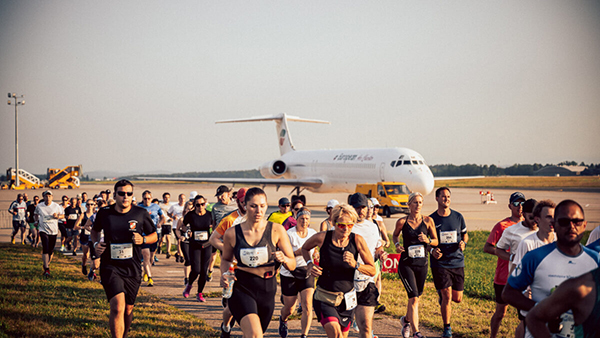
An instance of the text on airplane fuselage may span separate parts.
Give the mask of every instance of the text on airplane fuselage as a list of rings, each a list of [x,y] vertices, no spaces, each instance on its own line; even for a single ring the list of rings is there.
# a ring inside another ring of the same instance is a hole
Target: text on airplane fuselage
[[[345,154],[341,153],[341,154],[334,156],[333,161],[369,161],[373,160],[373,156],[367,154],[363,155],[351,154]]]

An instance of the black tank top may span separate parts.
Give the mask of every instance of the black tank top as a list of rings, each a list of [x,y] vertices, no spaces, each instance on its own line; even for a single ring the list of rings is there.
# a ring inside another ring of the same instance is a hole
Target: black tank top
[[[246,240],[241,227],[241,223],[235,226],[236,242],[234,249],[234,255],[240,267],[247,267],[251,268],[256,267],[275,266],[277,267],[273,253],[277,250],[272,241],[272,222],[268,222],[266,226],[261,239],[257,245],[251,246]]]
[[[320,259],[319,266],[323,269],[322,274],[317,281],[317,285],[328,291],[349,293],[354,287],[354,277],[355,269],[343,261],[343,255],[345,251],[351,252],[355,260],[358,258],[358,252],[355,240],[355,233],[350,233],[349,240],[347,247],[342,248],[335,246],[332,241],[333,231],[327,231],[320,252]]]
[[[418,240],[418,235],[422,233],[427,235],[427,227],[424,222],[424,217],[418,227],[414,229],[408,224],[407,220],[402,228],[403,244],[405,251],[401,255],[401,264],[408,265],[422,266],[427,264],[427,255],[426,244]],[[425,257],[419,258],[413,258],[409,257],[409,248],[414,247],[411,249],[418,249],[422,248]]]

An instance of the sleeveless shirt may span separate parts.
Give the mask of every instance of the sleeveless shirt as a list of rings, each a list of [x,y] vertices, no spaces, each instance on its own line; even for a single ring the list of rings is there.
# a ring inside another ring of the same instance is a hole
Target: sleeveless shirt
[[[424,222],[424,217],[420,223],[415,230],[406,221],[402,229],[403,243],[405,251],[401,253],[401,257],[400,264],[406,265],[423,266],[427,264],[427,255],[426,244],[418,240],[418,235],[422,233],[427,235],[427,228]],[[414,249],[420,247],[418,246],[423,246],[424,257],[420,258],[413,258],[409,257],[409,249],[413,248]]]
[[[273,266],[279,267],[277,265],[273,253],[277,250],[272,241],[272,222],[268,222],[266,226],[260,241],[255,246],[251,246],[246,240],[241,227],[241,223],[235,226],[236,243],[234,249],[234,255],[237,261],[239,267],[247,267],[252,268],[256,267]]]
[[[323,269],[322,274],[317,281],[317,285],[328,291],[349,293],[354,287],[354,277],[355,269],[343,261],[343,256],[345,251],[351,252],[355,260],[359,257],[354,233],[350,233],[348,245],[343,248],[335,246],[332,241],[333,231],[327,231],[320,252],[320,259],[319,266]]]

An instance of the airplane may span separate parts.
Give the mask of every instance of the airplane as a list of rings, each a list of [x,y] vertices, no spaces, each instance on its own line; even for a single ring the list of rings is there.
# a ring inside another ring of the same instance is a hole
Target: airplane
[[[345,192],[353,193],[357,184],[364,183],[374,183],[382,181],[404,182],[412,192],[417,191],[425,195],[430,194],[434,186],[434,178],[422,155],[413,150],[406,148],[341,149],[337,150],[296,150],[294,146],[289,132],[288,121],[314,123],[331,124],[327,121],[308,119],[282,114],[268,116],[216,121],[217,124],[228,123],[275,121],[279,140],[280,158],[262,164],[259,168],[260,174],[265,178],[215,178],[139,177],[143,179],[224,183],[256,185],[276,185],[278,190],[280,186],[291,186],[300,198],[305,197],[300,195],[302,191],[306,190],[317,193]]]

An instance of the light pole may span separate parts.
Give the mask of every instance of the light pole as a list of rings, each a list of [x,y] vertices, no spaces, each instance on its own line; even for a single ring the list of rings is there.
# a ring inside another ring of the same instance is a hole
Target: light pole
[[[20,186],[19,174],[19,170],[18,135],[18,105],[25,105],[25,100],[23,99],[24,95],[19,96],[15,93],[8,93],[9,100],[8,101],[8,105],[13,104],[10,99],[14,97],[15,115],[15,171],[15,186],[18,187]],[[21,101],[18,100],[21,99]]]

